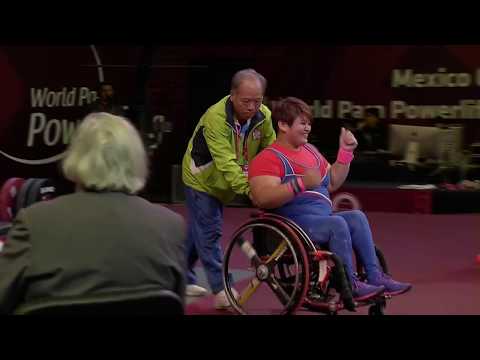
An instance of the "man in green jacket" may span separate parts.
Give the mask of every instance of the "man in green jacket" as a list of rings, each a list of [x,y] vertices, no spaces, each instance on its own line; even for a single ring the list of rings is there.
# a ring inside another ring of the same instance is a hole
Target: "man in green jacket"
[[[204,267],[211,289],[215,295],[215,307],[219,309],[228,307],[228,301],[225,294],[222,276],[222,251],[220,245],[220,239],[222,235],[223,205],[228,203],[237,195],[251,196],[247,177],[248,163],[257,154],[275,140],[275,134],[272,124],[270,111],[262,102],[267,83],[264,77],[251,68],[237,72],[232,78],[230,94],[209,108],[200,119],[190,140],[182,164],[182,176],[185,186],[186,202],[189,213],[189,227],[186,248],[187,253],[188,277],[187,295],[192,296],[206,295],[207,290],[197,285],[194,269],[195,262],[199,259]]]

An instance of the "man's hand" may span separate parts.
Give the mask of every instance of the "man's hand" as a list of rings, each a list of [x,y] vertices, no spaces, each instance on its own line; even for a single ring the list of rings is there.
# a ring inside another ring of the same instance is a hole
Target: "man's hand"
[[[351,131],[346,129],[342,126],[339,142],[340,147],[348,151],[352,151],[357,147],[358,143],[355,137]]]

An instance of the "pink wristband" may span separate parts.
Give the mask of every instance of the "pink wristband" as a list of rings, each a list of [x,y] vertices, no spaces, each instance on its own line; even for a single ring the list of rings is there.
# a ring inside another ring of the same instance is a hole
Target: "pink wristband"
[[[336,161],[342,164],[346,165],[350,163],[353,159],[354,158],[353,151],[349,151],[343,148],[340,148],[338,152]]]

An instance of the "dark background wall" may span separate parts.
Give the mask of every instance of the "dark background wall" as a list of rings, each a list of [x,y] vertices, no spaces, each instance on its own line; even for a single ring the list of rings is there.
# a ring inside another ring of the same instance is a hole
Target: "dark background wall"
[[[101,62],[104,79],[113,83],[120,103],[130,107],[132,119],[140,129],[148,131],[152,117],[160,114],[173,125],[172,132],[164,134],[162,143],[151,153],[152,173],[147,191],[160,200],[168,201],[172,184],[172,165],[180,163],[188,140],[199,117],[209,106],[228,93],[230,80],[234,72],[242,68],[251,67],[264,74],[268,81],[267,96],[273,99],[284,96],[297,96],[311,104],[331,100],[334,110],[330,118],[317,118],[312,136],[320,144],[335,143],[341,122],[337,109],[339,101],[349,101],[359,106],[382,105],[387,110],[383,121],[396,123],[434,125],[439,119],[391,117],[389,106],[392,101],[403,101],[410,105],[457,105],[461,99],[480,100],[480,90],[476,82],[476,71],[480,64],[480,46],[324,46],[307,42],[301,43],[236,45],[200,43],[185,45],[154,46],[146,62],[145,48],[140,46],[75,46],[71,47],[15,46],[0,47],[0,92],[3,104],[0,110],[0,157],[1,181],[13,176],[51,176],[59,178],[58,161],[44,164],[21,163],[10,158],[35,160],[58,156],[65,148],[65,140],[52,144],[59,124],[75,123],[85,114],[86,100],[79,104],[78,93],[82,87],[94,91],[99,80],[95,51]],[[440,67],[449,73],[468,73],[474,82],[468,87],[392,87],[392,69],[411,69],[416,73],[436,73]],[[77,100],[73,106],[56,106],[32,107],[31,91],[46,88],[59,92],[66,86],[68,92],[76,88]],[[471,119],[444,119],[444,122],[465,125],[465,146],[480,140],[479,117]],[[33,144],[27,144],[32,125],[31,113],[42,112],[47,120],[44,131],[49,126],[49,135],[39,131]],[[147,77],[141,82],[142,74]],[[54,119],[59,120],[48,125]]]

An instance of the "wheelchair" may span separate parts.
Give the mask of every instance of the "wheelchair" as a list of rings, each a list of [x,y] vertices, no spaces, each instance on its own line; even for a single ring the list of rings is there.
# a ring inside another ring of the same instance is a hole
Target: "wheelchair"
[[[330,315],[337,315],[339,311],[346,310],[352,311],[361,306],[369,306],[368,315],[383,315],[389,296],[382,294],[364,301],[355,302],[352,295],[351,285],[342,262],[338,256],[324,248],[316,247],[305,232],[294,221],[273,213],[258,210],[251,214],[251,218],[234,232],[225,252],[223,271],[223,279],[227,297],[234,312],[245,315],[284,315],[293,314],[302,309]],[[381,251],[376,247],[376,254],[383,271],[388,274],[387,264]],[[364,281],[366,277],[362,265],[357,261],[356,265],[359,279]],[[235,275],[240,278],[235,283],[235,287],[240,293],[235,296],[232,290],[234,282],[231,272],[232,268],[236,270]]]

